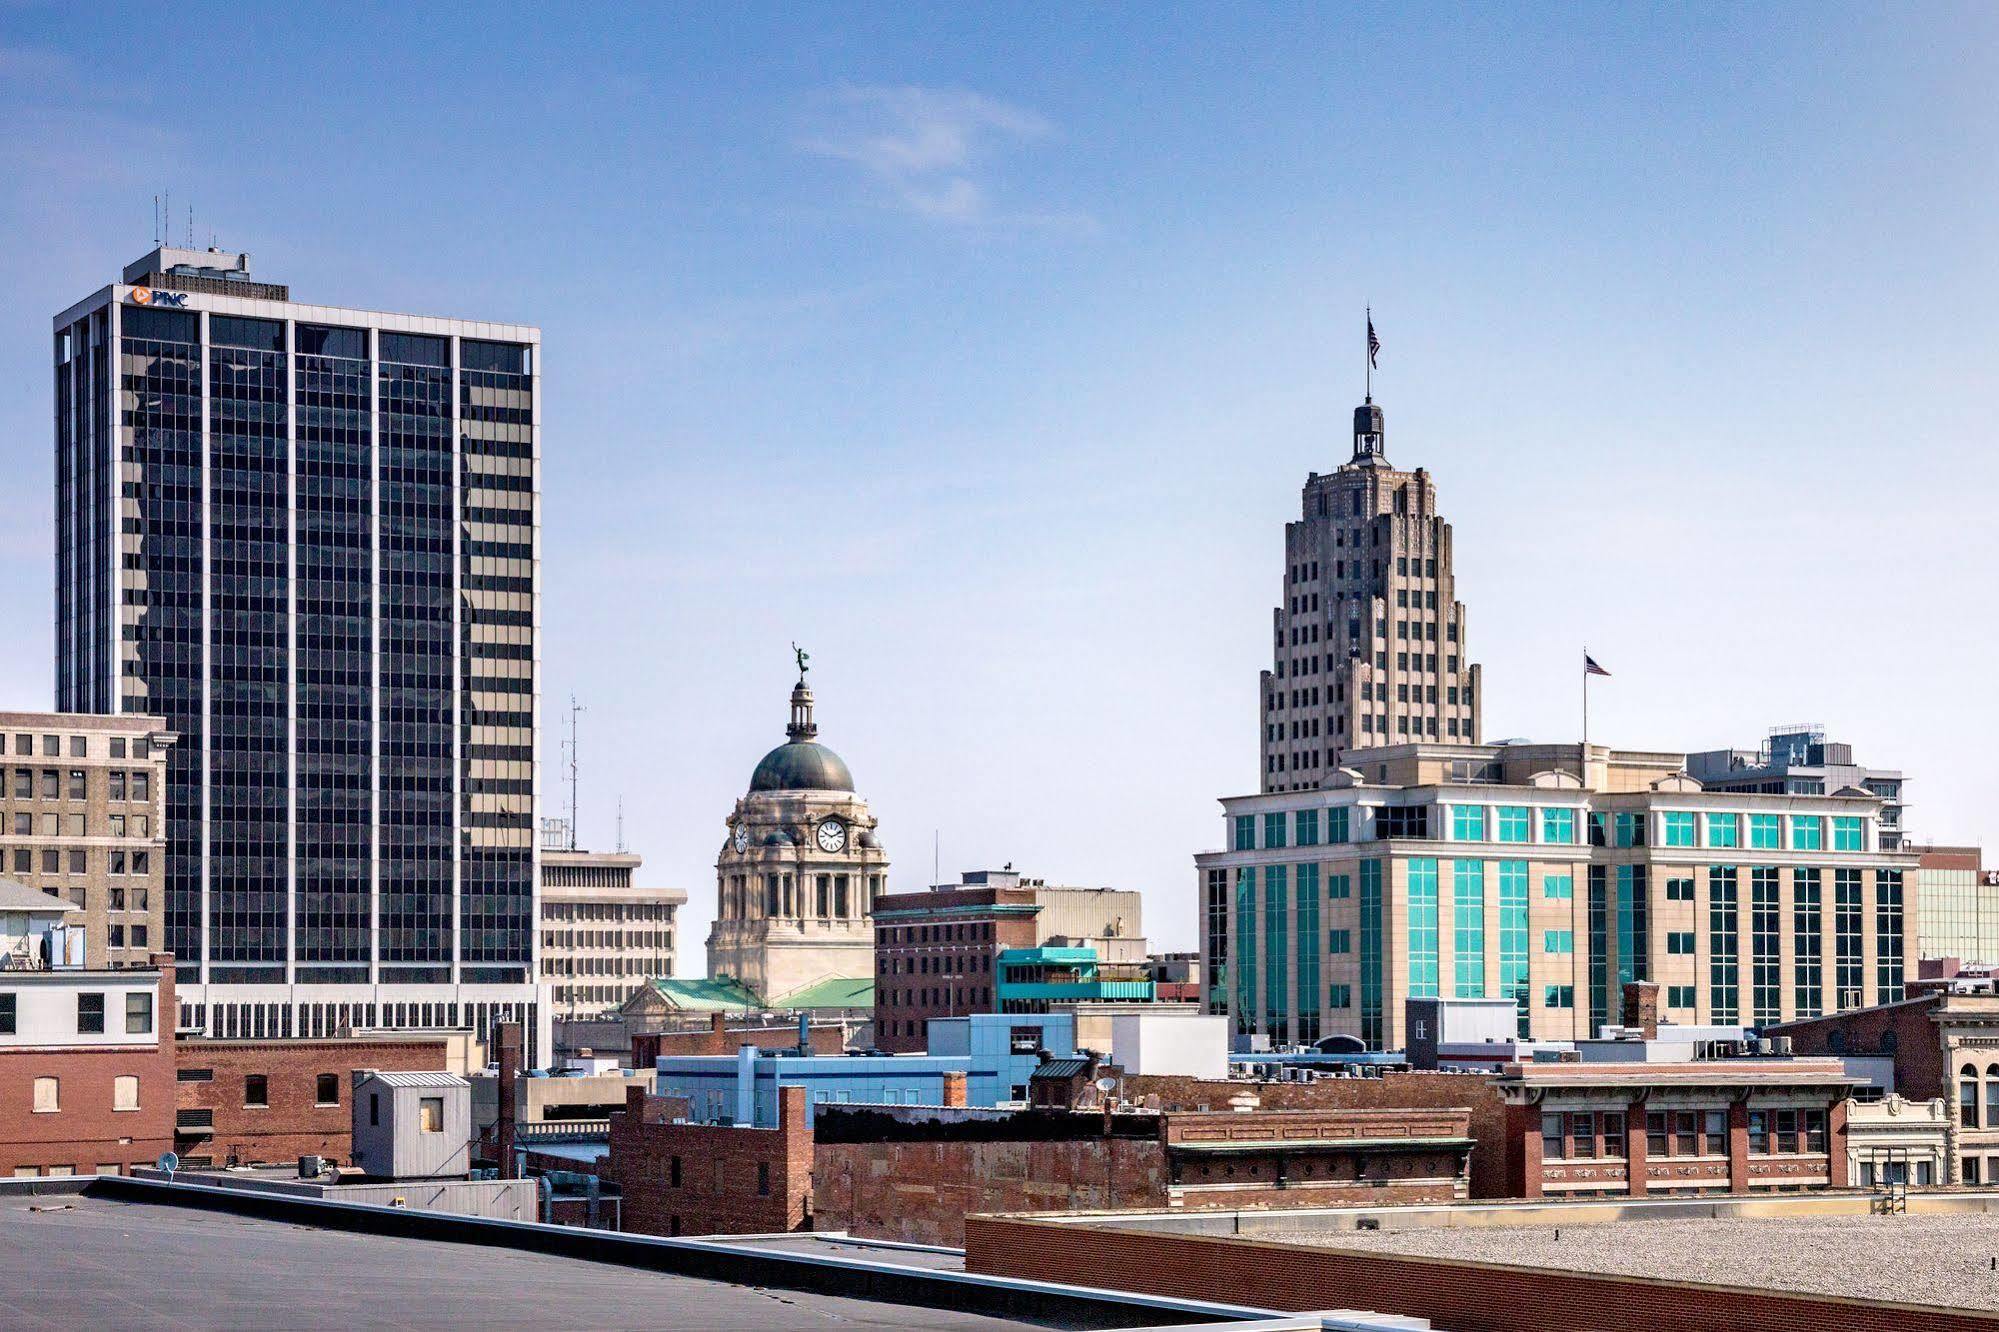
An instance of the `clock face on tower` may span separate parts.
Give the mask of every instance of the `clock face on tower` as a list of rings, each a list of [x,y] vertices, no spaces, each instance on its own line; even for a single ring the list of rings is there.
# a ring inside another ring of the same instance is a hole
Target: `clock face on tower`
[[[838,818],[828,818],[819,824],[816,833],[816,843],[821,850],[830,853],[840,852],[846,845],[847,831],[845,826]]]
[[[734,831],[733,844],[735,851],[739,854],[746,852],[749,842],[749,833],[746,825],[739,824]]]

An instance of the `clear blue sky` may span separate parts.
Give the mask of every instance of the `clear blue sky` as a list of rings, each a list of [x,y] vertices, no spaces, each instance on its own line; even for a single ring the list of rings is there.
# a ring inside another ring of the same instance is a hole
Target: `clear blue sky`
[[[0,705],[51,702],[49,317],[148,247],[154,193],[308,301],[532,322],[545,329],[544,808],[561,812],[555,741],[568,694],[584,701],[584,840],[609,844],[616,795],[653,878],[691,890],[682,967],[699,971],[725,814],[783,725],[793,638],[812,651],[823,728],[879,814],[899,889],[965,868],[1009,861],[1052,880],[1144,888],[1154,938],[1192,946],[1195,850],[1219,844],[1217,796],[1255,789],[1258,673],[1301,480],[1345,459],[1365,302],[1377,312],[1390,458],[1437,475],[1494,736],[1573,737],[1582,642],[1616,675],[1593,691],[1593,738],[1655,749],[1751,745],[1775,721],[1821,720],[1871,762],[1907,768],[1916,832],[1999,843],[1992,706],[1999,141],[1999,12],[1985,6],[887,6],[464,10],[405,4],[314,14],[180,4],[0,7],[0,433],[9,501],[0,510]]]

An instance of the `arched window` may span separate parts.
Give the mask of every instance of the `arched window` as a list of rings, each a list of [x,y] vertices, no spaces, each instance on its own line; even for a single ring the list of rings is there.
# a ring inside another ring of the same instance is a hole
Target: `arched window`
[[[1976,1065],[1967,1063],[1960,1069],[1959,1101],[1960,1125],[1966,1128],[1976,1128],[1980,1126],[1979,1109],[1979,1077]]]
[[[1988,1125],[1999,1125],[1999,1061],[1988,1065],[1985,1075],[1985,1091],[1984,1122]]]

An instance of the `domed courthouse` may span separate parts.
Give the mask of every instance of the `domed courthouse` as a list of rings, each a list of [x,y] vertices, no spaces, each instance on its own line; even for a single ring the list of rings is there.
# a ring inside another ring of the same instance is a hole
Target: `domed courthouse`
[[[872,979],[874,967],[873,902],[883,890],[887,865],[867,803],[857,796],[846,762],[816,739],[812,694],[802,671],[791,697],[787,742],[766,754],[753,772],[748,793],[736,802],[717,863],[718,913],[707,943],[708,976],[735,978],[775,1007],[801,990],[830,979]]]

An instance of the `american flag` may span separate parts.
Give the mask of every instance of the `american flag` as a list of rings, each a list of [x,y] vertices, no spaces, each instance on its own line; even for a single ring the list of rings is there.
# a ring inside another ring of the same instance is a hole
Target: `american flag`
[[[1585,674],[1608,677],[1612,674],[1602,667],[1586,652],[1585,657]]]
[[[1367,321],[1367,340],[1370,368],[1378,368],[1377,356],[1381,345],[1375,332],[1370,316]]]

